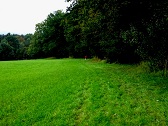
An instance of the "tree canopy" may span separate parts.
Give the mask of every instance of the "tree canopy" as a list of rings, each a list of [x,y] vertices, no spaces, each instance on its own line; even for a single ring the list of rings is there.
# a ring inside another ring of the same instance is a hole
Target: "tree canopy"
[[[24,59],[28,59],[29,57],[27,53],[28,48],[31,40],[32,38],[32,34],[23,35],[11,34],[9,33],[5,35],[0,35],[0,60],[9,60]]]

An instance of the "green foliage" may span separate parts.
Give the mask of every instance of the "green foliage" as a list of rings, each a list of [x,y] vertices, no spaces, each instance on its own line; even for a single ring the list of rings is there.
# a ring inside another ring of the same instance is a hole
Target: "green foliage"
[[[110,126],[117,125],[167,125],[168,121],[168,106],[167,102],[168,94],[168,85],[167,87],[168,80],[165,78],[148,74],[142,71],[138,71],[140,68],[128,65],[108,64],[97,62],[93,62],[92,60],[76,59],[56,59],[50,60],[45,59],[43,60],[34,60],[10,61],[0,62],[0,104],[0,125],[55,125],[59,126],[66,125],[80,125],[78,126],[87,125],[100,125],[104,126],[106,125]]]
[[[14,56],[14,51],[13,47],[11,47],[5,40],[2,40],[1,44],[0,42],[0,60],[9,60],[13,58]]]
[[[64,17],[64,13],[58,10],[59,11],[57,11],[53,13],[49,14],[46,20],[36,25],[36,31],[33,36],[32,40],[29,47],[29,56],[30,54],[32,58],[51,57],[58,57],[56,58],[63,57],[67,57],[66,40],[65,42],[64,32],[63,21]]]
[[[9,34],[4,35],[0,35],[0,60],[9,60],[22,59],[29,58],[27,51],[29,44],[30,43],[32,34],[22,35],[18,35],[7,33]]]
[[[168,4],[166,0],[158,1],[146,1],[142,0],[136,1],[127,0],[123,1],[105,0],[107,1],[96,0],[84,1],[80,0],[78,1],[74,1],[68,11],[69,11],[67,19],[70,22],[67,27],[71,29],[65,33],[71,33],[67,35],[70,39],[66,40],[75,45],[71,47],[75,49],[78,47],[76,53],[83,53],[88,52],[92,56],[96,56],[103,59],[105,56],[110,62],[131,63],[136,63],[142,60],[152,62],[149,64],[153,64],[154,69],[167,69],[167,65],[168,58],[167,44],[168,22],[167,18],[168,12],[167,8]],[[84,47],[79,45],[85,45]]]

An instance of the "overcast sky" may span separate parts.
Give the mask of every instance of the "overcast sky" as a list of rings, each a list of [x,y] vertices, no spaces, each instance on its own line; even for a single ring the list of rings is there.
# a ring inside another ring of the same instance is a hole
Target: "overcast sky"
[[[46,19],[48,14],[52,13],[57,10],[62,10],[65,12],[68,5],[69,7],[69,3],[65,2],[65,0],[0,0],[0,6],[1,4],[0,11],[0,34],[5,34],[9,32],[13,34],[13,33],[17,34],[21,34],[34,33],[35,29],[35,24],[42,22],[45,18]]]

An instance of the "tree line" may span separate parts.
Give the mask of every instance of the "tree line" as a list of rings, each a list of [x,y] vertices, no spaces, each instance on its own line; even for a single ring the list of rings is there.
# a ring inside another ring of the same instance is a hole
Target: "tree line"
[[[85,56],[92,57],[96,56],[101,59],[105,58],[108,62],[129,63],[138,63],[142,61],[148,61],[150,66],[151,70],[162,69],[167,69],[168,57],[168,0],[135,0],[88,0],[67,0],[67,2],[71,1],[72,3],[68,8],[66,13],[59,10],[53,13],[49,14],[47,18],[42,22],[37,24],[35,33],[31,36],[31,40],[28,47],[26,47],[26,54],[28,58],[35,58],[54,57],[58,58],[67,57],[71,56],[76,58]],[[11,55],[16,54],[17,50],[15,50],[9,54]],[[0,43],[6,43],[5,41]]]
[[[13,60],[24,59],[28,59],[30,58],[28,54],[28,50],[30,43],[31,40],[33,35],[31,34],[22,35],[12,34],[9,33],[5,35],[0,35],[0,60]]]

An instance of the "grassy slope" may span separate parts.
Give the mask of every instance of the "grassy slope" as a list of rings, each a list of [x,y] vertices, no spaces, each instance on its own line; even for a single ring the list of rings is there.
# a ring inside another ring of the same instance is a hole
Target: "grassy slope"
[[[168,80],[163,78],[151,76],[147,74],[138,72],[137,67],[125,65],[120,65],[112,64],[112,65],[100,63],[95,63],[88,61],[77,59],[63,59],[61,60],[40,60],[16,61],[0,62],[0,125],[68,125],[108,125],[159,125],[168,125]]]

